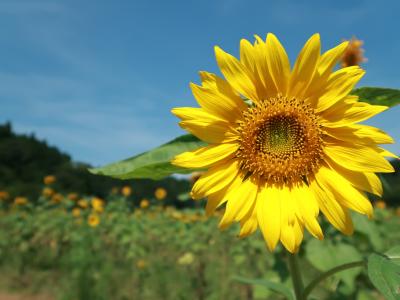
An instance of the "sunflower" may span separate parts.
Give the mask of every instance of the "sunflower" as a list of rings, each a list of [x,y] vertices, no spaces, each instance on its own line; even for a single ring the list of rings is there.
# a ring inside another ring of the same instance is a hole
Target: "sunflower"
[[[225,211],[219,225],[223,229],[235,222],[241,222],[240,237],[247,236],[260,227],[268,248],[272,251],[279,241],[292,253],[297,251],[302,240],[305,227],[315,238],[322,239],[323,233],[318,221],[320,210],[332,225],[345,234],[352,234],[353,226],[349,209],[371,217],[374,210],[365,192],[382,196],[382,184],[374,172],[394,172],[393,168],[384,156],[395,156],[377,145],[393,143],[392,138],[378,128],[357,124],[387,109],[385,106],[376,106],[361,102],[349,93],[365,73],[358,65],[335,70],[334,69],[349,44],[345,42],[320,55],[320,35],[315,33],[305,44],[292,68],[285,50],[275,35],[269,33],[265,41],[257,36],[254,45],[243,39],[240,44],[240,56],[239,60],[215,46],[216,60],[225,79],[209,72],[200,72],[202,85],[190,84],[193,94],[201,108],[176,108],[171,111],[181,119],[180,126],[207,143],[205,147],[176,156],[171,163],[182,167],[208,169],[193,186],[191,194],[194,199],[208,198],[206,211],[209,215],[218,207],[225,204]]]
[[[165,189],[161,187],[160,187],[156,189],[154,193],[156,199],[159,200],[164,200],[166,198],[167,194],[167,193],[166,189]]]
[[[100,219],[99,215],[95,214],[97,213],[93,213],[89,215],[88,218],[87,223],[88,221],[89,226],[93,227],[97,227],[100,223]]]
[[[129,186],[124,186],[121,190],[121,194],[125,197],[129,197],[132,193],[132,188]]]
[[[367,60],[364,56],[364,50],[362,47],[364,43],[363,41],[353,37],[349,42],[349,43],[346,50],[342,56],[341,61],[341,66],[344,67],[359,65],[362,63],[366,62]]]

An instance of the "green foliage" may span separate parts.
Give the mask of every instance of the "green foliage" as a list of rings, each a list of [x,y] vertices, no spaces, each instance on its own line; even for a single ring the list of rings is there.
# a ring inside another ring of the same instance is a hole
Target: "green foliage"
[[[173,157],[183,152],[193,150],[206,144],[192,135],[183,135],[157,148],[122,161],[110,164],[100,168],[88,169],[92,174],[105,175],[115,178],[123,179],[140,178],[160,179],[175,173],[179,173],[183,174],[192,172],[192,170],[178,167],[171,164]]]
[[[277,282],[273,282],[269,280],[263,279],[250,279],[238,276],[234,276],[233,279],[244,284],[257,285],[263,286],[279,294],[283,295],[289,300],[295,300],[294,295],[292,291],[287,285]]]
[[[341,243],[334,244],[329,240],[323,240],[325,241],[311,240],[306,246],[306,256],[309,262],[318,270],[324,272],[332,268],[342,264],[349,263],[362,260],[362,257],[357,248],[352,245]],[[361,272],[361,268],[354,268],[345,272],[341,272],[336,275],[337,279],[342,280],[353,292],[355,287],[355,279]]]
[[[368,274],[371,281],[380,292],[385,296],[387,300],[396,300],[400,299],[400,245],[383,254],[378,254],[372,253],[368,258]]]
[[[0,209],[0,274],[7,274],[5,280],[15,288],[20,289],[30,286],[54,295],[59,299],[114,299],[118,300],[139,299],[228,299],[232,300],[251,299],[283,300],[289,297],[288,290],[291,284],[282,247],[278,246],[274,253],[269,253],[259,232],[245,239],[237,239],[238,226],[234,225],[225,231],[218,231],[218,217],[205,218],[203,210],[181,210],[163,207],[163,202],[152,199],[149,209],[135,210],[125,198],[118,196],[109,196],[104,210],[100,215],[100,224],[96,227],[90,227],[87,222],[92,209],[82,209],[79,217],[73,217],[71,211],[78,204],[66,199],[58,204],[53,204],[44,198],[40,198],[37,205],[13,206]],[[399,237],[389,228],[399,228],[400,222],[393,209],[377,209],[375,219],[366,221],[375,225],[365,231],[365,224],[355,218],[355,233],[352,237],[343,236],[322,221],[325,233],[325,241],[318,241],[306,234],[299,255],[305,284],[321,276],[327,269],[338,264],[368,257],[377,247],[387,249],[397,244]],[[366,295],[371,294],[373,299],[379,299],[379,295],[370,282],[365,269],[359,268],[344,271],[319,283],[308,299],[350,299],[369,300]],[[385,254],[385,259],[390,258],[395,263],[399,263],[397,247]],[[381,239],[372,242],[369,237],[375,229],[381,235]],[[255,280],[245,278],[261,278]]]
[[[366,102],[375,105],[382,105],[391,107],[400,104],[400,90],[396,89],[385,88],[371,87],[363,87],[353,90],[351,94],[359,96],[360,101]]]

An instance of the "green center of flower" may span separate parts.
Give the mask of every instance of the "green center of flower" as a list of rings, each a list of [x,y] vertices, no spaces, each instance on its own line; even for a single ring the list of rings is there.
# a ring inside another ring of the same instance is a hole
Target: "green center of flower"
[[[304,131],[297,120],[291,116],[275,116],[265,122],[262,127],[261,127],[257,136],[257,145],[260,151],[267,153],[271,153],[279,155],[287,155],[294,152],[299,152],[304,135]]]

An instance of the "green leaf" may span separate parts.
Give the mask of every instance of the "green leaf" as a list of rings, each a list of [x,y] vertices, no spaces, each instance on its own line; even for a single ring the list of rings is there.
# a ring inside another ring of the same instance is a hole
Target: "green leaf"
[[[385,254],[391,261],[392,262],[400,266],[400,245],[396,246],[387,251]]]
[[[370,242],[376,251],[380,251],[384,245],[383,238],[380,229],[376,223],[375,222],[371,222],[366,216],[356,213],[355,212],[352,216],[353,222],[354,222],[354,226],[356,231],[362,233]]]
[[[182,152],[194,150],[207,144],[190,134],[179,137],[157,148],[122,161],[112,163],[102,167],[89,169],[90,172],[97,175],[102,175],[120,179],[147,178],[157,180],[175,173],[187,174],[193,172],[194,170],[175,166],[170,163],[171,159]]]
[[[287,299],[291,300],[295,300],[294,295],[292,290],[287,286],[281,283],[273,282],[268,280],[262,279],[250,279],[239,276],[234,276],[233,279],[242,283],[248,284],[255,285],[263,286],[277,293],[284,295]]]
[[[192,199],[190,195],[190,193],[186,192],[184,193],[182,193],[177,196],[177,199],[180,201],[184,202]]]
[[[386,254],[371,254],[368,258],[368,275],[371,281],[378,290],[384,295],[386,300],[396,300],[400,299],[400,267],[399,263],[400,251],[400,247],[398,246],[388,251]]]
[[[351,94],[359,96],[360,101],[375,105],[394,106],[400,104],[400,90],[396,89],[385,88],[371,87],[362,87],[352,91]]]
[[[322,241],[314,240],[310,240],[306,246],[306,256],[308,261],[317,269],[323,272],[327,271],[339,265],[362,260],[362,257],[358,250],[352,246],[344,243],[334,244],[328,240]],[[346,285],[352,289],[355,287],[355,279],[362,270],[361,268],[353,268],[336,274],[333,276],[343,281]]]

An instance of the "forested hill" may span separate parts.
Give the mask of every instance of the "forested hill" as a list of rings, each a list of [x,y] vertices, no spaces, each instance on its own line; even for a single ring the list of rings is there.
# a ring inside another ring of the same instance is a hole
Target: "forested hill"
[[[44,141],[38,140],[33,134],[29,135],[19,134],[14,133],[10,122],[0,126],[0,191],[6,191],[12,196],[27,196],[33,200],[41,193],[43,186],[43,177],[47,175],[54,175],[57,179],[55,186],[58,191],[67,193],[74,192],[84,195],[96,195],[101,197],[105,197],[113,187],[121,187],[129,184],[133,189],[134,196],[141,197],[150,197],[157,187],[164,187],[168,192],[170,199],[183,192],[189,190],[189,184],[187,180],[178,180],[174,178],[167,178],[157,182],[149,180],[137,180],[125,181],[115,180],[107,177],[92,175],[87,170],[89,164],[73,162],[70,156],[62,152],[55,147],[50,146]]]

